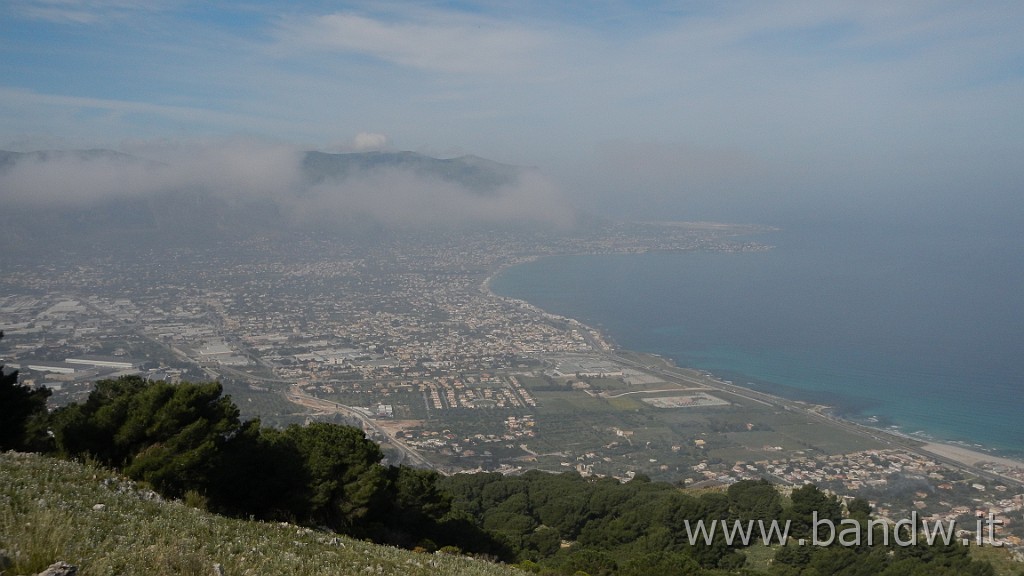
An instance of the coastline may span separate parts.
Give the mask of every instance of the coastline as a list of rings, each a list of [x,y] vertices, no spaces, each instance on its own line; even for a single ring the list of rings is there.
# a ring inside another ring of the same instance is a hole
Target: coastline
[[[1010,468],[1024,469],[1024,461],[995,455],[952,444],[940,442],[929,442],[921,446],[921,450],[952,460],[956,461],[968,466],[974,467],[984,464],[988,464]]]
[[[682,370],[696,370],[707,374],[710,379],[726,388],[739,388],[772,399],[781,404],[794,403],[807,404],[808,412],[842,425],[859,429],[871,435],[878,434],[911,442],[912,446],[903,444],[903,448],[920,454],[939,458],[949,464],[965,467],[1024,485],[1024,457],[1019,458],[998,455],[983,450],[989,450],[981,445],[980,449],[967,448],[952,440],[927,439],[889,429],[881,428],[834,415],[831,406],[812,404],[779,396],[732,383],[702,369],[679,366],[673,359],[654,354],[671,369]],[[481,284],[481,290],[490,297],[530,309],[540,316],[569,323],[577,328],[584,334],[589,335],[588,341],[595,349],[595,353],[617,357],[622,354],[639,354],[651,356],[653,354],[618,348],[610,337],[599,330],[577,319],[549,312],[538,306],[525,300],[497,294],[492,290],[492,280],[500,274],[513,267],[541,259],[547,255],[532,255],[518,258],[500,265],[488,274]],[[1022,475],[1018,478],[1004,475],[1008,471],[1017,471]],[[993,471],[990,466],[1002,469]]]
[[[536,305],[525,300],[501,295],[494,292],[491,286],[492,280],[505,271],[516,266],[536,261],[548,255],[531,255],[518,257],[512,261],[501,264],[489,273],[481,283],[480,290],[489,297],[510,303],[520,307],[529,309],[534,313],[542,317],[568,323],[576,327],[584,334],[589,336],[588,341],[599,353],[610,353],[619,349],[610,337],[599,330],[582,322],[577,319],[549,312]]]

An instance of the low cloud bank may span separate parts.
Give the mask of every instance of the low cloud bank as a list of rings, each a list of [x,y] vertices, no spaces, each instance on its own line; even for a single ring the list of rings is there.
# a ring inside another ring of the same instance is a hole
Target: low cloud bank
[[[328,224],[368,218],[392,226],[429,226],[495,222],[537,222],[556,225],[571,225],[574,212],[559,190],[539,172],[523,169],[514,180],[484,194],[448,174],[432,174],[402,166],[382,165],[336,177],[313,178],[303,169],[304,152],[292,147],[250,142],[210,144],[142,144],[125,148],[125,154],[99,150],[14,154],[0,159],[0,196],[6,204],[33,209],[74,211],[89,208],[108,202],[139,200],[176,192],[199,193],[222,199],[237,207],[248,201],[274,201],[292,224]]]

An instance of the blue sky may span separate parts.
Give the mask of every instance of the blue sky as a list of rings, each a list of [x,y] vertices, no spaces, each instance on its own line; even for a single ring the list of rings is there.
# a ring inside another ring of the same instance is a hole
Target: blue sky
[[[940,1],[530,2],[190,2],[182,0],[11,0],[0,4],[0,150],[101,147],[129,151],[164,145],[247,141],[331,152],[382,147],[446,156],[474,154],[505,162],[539,167],[573,200],[609,212],[645,217],[772,219],[793,210],[855,210],[867,203],[900,212],[924,204],[956,209],[981,202],[995,210],[1019,205],[1024,159],[1024,3]]]

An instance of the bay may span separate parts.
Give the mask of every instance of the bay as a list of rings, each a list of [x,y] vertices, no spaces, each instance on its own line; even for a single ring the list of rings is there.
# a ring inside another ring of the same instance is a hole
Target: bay
[[[842,416],[900,427],[903,432],[984,447],[1019,456],[1024,452],[1024,259],[1024,242],[1012,231],[995,229],[895,228],[828,225],[789,229],[752,239],[777,246],[768,252],[702,252],[561,256],[549,257],[508,269],[492,280],[495,293],[526,300],[550,312],[576,318],[601,330],[622,348],[660,354],[683,366],[705,369],[736,383],[791,398],[829,404]]]

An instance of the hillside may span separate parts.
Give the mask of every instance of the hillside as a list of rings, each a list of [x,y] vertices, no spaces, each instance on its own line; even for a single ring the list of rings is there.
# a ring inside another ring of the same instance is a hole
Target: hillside
[[[81,575],[123,573],[217,575],[219,565],[224,575],[376,574],[413,575],[441,574],[490,576],[523,574],[510,567],[459,556],[417,553],[368,543],[287,524],[235,520],[207,513],[177,501],[162,501],[151,492],[103,468],[34,455],[0,452],[0,549],[15,564],[2,574],[34,573],[59,560],[74,564]]]
[[[304,154],[302,164],[303,176],[315,184],[328,180],[342,180],[354,176],[364,176],[387,170],[399,170],[421,177],[437,179],[459,185],[467,194],[486,195],[495,195],[500,187],[514,184],[525,169],[473,156],[465,156],[448,159],[439,159],[412,152],[372,152],[333,154],[312,151]]]

